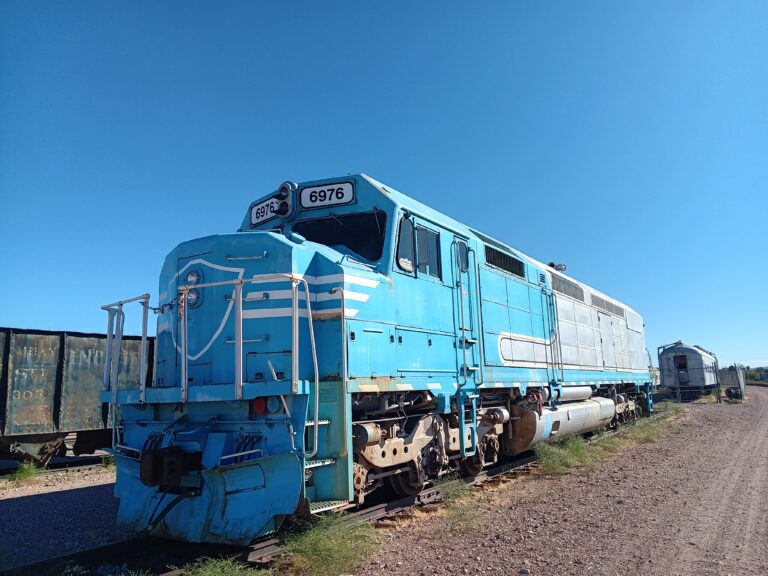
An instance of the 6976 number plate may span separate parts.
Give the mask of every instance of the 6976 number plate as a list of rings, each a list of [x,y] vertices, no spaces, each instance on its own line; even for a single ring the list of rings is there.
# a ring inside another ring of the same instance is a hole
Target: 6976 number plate
[[[300,204],[303,209],[321,208],[329,206],[349,204],[355,201],[354,185],[350,182],[341,182],[326,185],[303,188],[300,193]]]
[[[271,198],[251,207],[251,225],[255,226],[272,219],[278,216],[277,212],[280,202],[277,198]]]

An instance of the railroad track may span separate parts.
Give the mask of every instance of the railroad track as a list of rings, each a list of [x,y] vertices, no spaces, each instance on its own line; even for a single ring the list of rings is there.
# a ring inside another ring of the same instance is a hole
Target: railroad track
[[[68,567],[77,566],[91,573],[97,573],[98,568],[109,565],[165,576],[180,576],[184,572],[180,569],[169,569],[168,566],[182,566],[206,557],[224,557],[235,558],[250,564],[265,564],[281,552],[281,542],[279,537],[266,538],[246,547],[184,543],[150,537],[130,539],[5,571],[3,576],[20,576],[29,574],[58,575]],[[418,495],[385,502],[376,502],[348,513],[344,521],[351,525],[380,520],[394,516],[415,507],[442,501],[441,482],[423,489]],[[469,485],[476,486],[510,477],[528,475],[538,467],[537,458],[533,452],[527,452],[515,459],[490,467],[476,476],[460,478]],[[610,436],[621,432],[625,427],[621,426],[616,430],[603,432],[601,437]],[[643,417],[651,420],[662,417],[663,413]],[[61,472],[60,468],[47,473]],[[596,438],[587,438],[588,442],[593,442]],[[102,466],[100,464],[85,466]]]
[[[58,575],[68,568],[78,567],[86,573],[96,573],[99,568],[106,566],[125,567],[133,571],[146,571],[164,576],[179,576],[184,570],[167,568],[171,566],[181,566],[205,557],[234,557],[251,564],[262,564],[270,561],[281,549],[279,537],[266,538],[246,547],[184,543],[150,537],[134,538],[28,565],[17,567],[3,572],[3,576],[19,576],[31,574]],[[391,517],[418,506],[440,502],[443,498],[440,482],[423,490],[418,495],[387,502],[375,503],[347,514],[343,522],[352,525],[380,520]],[[536,457],[530,452],[515,460],[491,467],[474,477],[461,479],[468,484],[476,486],[508,476],[518,476],[530,473],[536,466]]]

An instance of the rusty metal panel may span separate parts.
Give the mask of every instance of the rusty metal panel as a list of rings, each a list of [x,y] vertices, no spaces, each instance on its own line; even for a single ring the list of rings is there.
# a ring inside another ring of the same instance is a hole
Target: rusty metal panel
[[[60,335],[53,335],[16,333],[10,332],[10,347],[8,365],[7,405],[4,435],[34,434],[55,432],[54,412],[56,383],[59,376],[58,368],[60,347]]]
[[[141,340],[139,339],[122,340],[119,371],[119,389],[135,389],[139,387],[140,383],[140,378],[139,374],[140,370]],[[148,351],[153,345],[151,339],[148,343]]]
[[[104,338],[74,336],[66,334],[65,339],[63,361],[63,374],[59,420],[59,428],[64,431],[83,430],[92,430],[104,428],[102,405],[99,395],[103,387],[104,357]]]
[[[6,355],[6,345],[8,341],[8,336],[6,330],[0,330],[0,436],[5,428],[5,420],[7,396],[7,375],[5,371]]]

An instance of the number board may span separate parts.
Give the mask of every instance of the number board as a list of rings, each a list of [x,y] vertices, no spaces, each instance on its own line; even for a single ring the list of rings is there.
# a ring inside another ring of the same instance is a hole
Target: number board
[[[278,216],[277,211],[281,201],[276,198],[271,198],[251,207],[251,226],[255,226],[272,219]]]
[[[353,182],[340,182],[338,183],[333,183],[322,186],[316,186],[303,188],[300,193],[300,204],[302,209],[310,209],[321,208],[329,206],[352,204],[355,200],[355,194]]]

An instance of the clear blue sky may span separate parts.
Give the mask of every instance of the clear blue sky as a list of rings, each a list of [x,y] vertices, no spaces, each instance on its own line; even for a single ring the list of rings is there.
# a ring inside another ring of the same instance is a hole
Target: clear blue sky
[[[648,348],[680,339],[714,350],[723,361],[768,365],[768,239],[768,1],[500,2],[76,2],[4,0],[0,7],[0,326],[103,331],[107,320],[99,305],[148,290],[157,298],[157,277],[166,253],[182,240],[237,229],[249,202],[288,179],[298,181],[362,171],[541,260],[567,263],[570,274],[623,301],[645,315]]]

